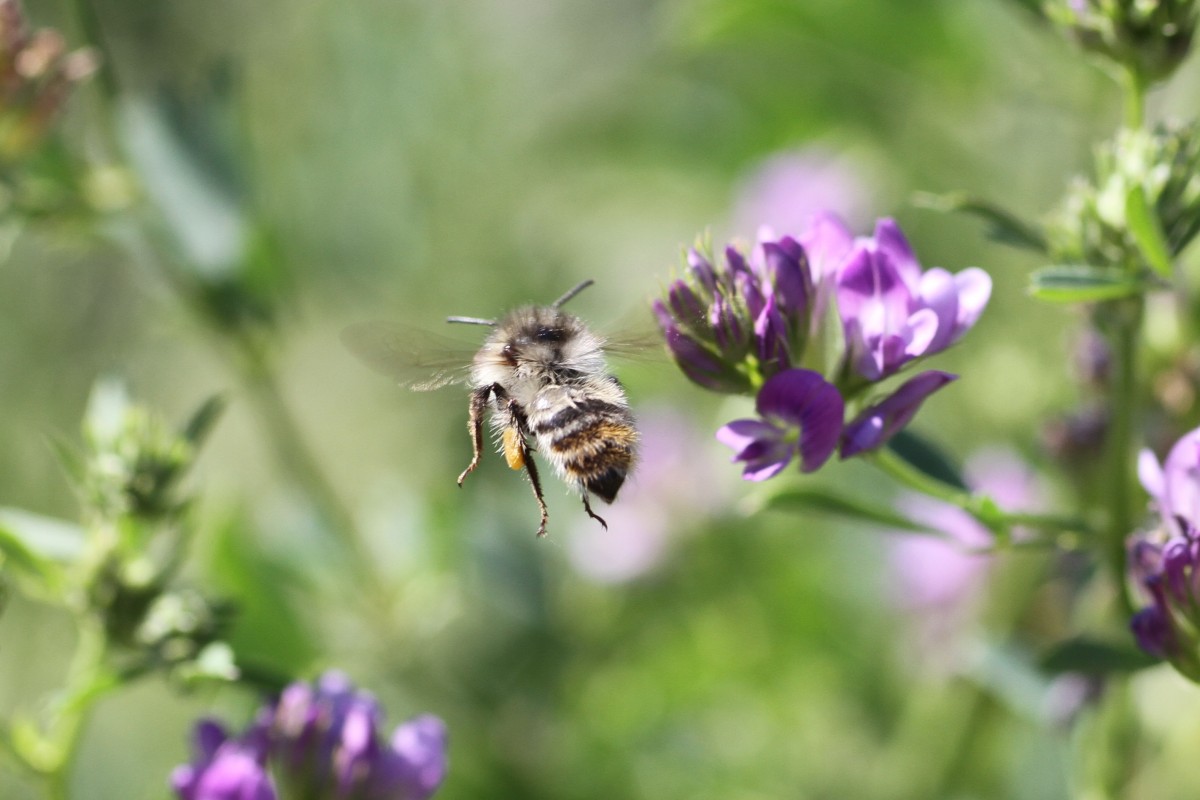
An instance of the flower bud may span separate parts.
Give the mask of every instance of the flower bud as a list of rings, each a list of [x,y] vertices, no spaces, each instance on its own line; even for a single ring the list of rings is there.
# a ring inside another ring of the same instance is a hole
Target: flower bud
[[[1137,73],[1144,81],[1153,82],[1169,77],[1189,53],[1196,23],[1195,0],[1156,0],[1152,2],[1127,0],[1048,0],[1045,7],[1046,14],[1067,31],[1084,50],[1095,53]]]
[[[1048,222],[1047,231],[1051,255],[1057,262],[1126,268],[1132,265],[1144,265],[1144,257],[1131,232],[1127,212],[1128,199],[1132,191],[1141,191],[1163,237],[1170,256],[1179,256],[1200,230],[1200,142],[1200,124],[1194,122],[1186,125],[1172,126],[1161,125],[1153,130],[1121,130],[1115,139],[1100,146],[1095,155],[1095,183],[1077,179],[1063,206]]]

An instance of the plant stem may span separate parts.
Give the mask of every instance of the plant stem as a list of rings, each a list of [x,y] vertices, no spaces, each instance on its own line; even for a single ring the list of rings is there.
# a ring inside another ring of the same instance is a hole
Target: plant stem
[[[1085,520],[1061,515],[1003,511],[986,495],[967,492],[931,477],[917,469],[888,448],[883,448],[873,454],[870,461],[900,483],[922,494],[960,508],[970,514],[984,526],[1002,536],[1007,537],[1013,526],[1019,526],[1053,533],[1091,535],[1095,533]]]
[[[1134,424],[1137,402],[1137,350],[1144,303],[1141,297],[1123,302],[1114,308],[1115,318],[1110,336],[1113,354],[1110,403],[1111,407],[1111,424],[1109,429],[1105,462],[1108,484],[1108,505],[1107,558],[1115,583],[1119,588],[1119,599],[1122,611],[1128,616],[1133,613],[1133,603],[1125,577],[1126,565],[1126,539],[1135,526],[1134,507],[1130,490],[1135,436]]]
[[[1142,127],[1144,123],[1145,96],[1147,88],[1146,82],[1136,68],[1128,67],[1124,73],[1124,82],[1127,89],[1124,100],[1124,123],[1127,128],[1134,129]]]
[[[79,620],[79,641],[69,670],[66,686],[46,736],[46,763],[37,765],[46,777],[48,793],[52,800],[67,800],[69,796],[70,773],[83,725],[96,700],[118,684],[104,665],[108,646],[104,630],[97,621],[85,616]]]

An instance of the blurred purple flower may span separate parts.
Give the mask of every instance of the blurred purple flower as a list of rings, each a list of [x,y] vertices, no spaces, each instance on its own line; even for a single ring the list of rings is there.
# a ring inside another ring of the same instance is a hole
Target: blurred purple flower
[[[843,459],[876,449],[883,445],[910,422],[926,399],[932,394],[958,377],[954,375],[938,371],[925,371],[913,377],[884,399],[863,410],[855,419],[846,425],[842,437],[840,454]]]
[[[606,514],[608,530],[601,529],[584,518],[568,540],[568,556],[575,569],[587,578],[602,583],[618,583],[633,580],[652,571],[667,558],[675,539],[702,525],[704,520],[726,502],[728,486],[714,467],[709,451],[711,443],[688,417],[676,409],[638,409],[637,414],[641,436],[639,467],[622,490],[622,502],[613,506]]]
[[[906,493],[897,498],[897,507],[908,517],[948,535],[953,540],[899,533],[890,548],[890,561],[896,581],[896,600],[902,606],[918,610],[939,607],[947,608],[962,602],[977,589],[990,562],[989,556],[968,552],[975,548],[984,548],[992,543],[992,533],[963,509],[921,495]],[[1036,479],[1029,466],[1014,454],[1005,450],[983,450],[968,459],[964,471],[968,483],[991,497],[1004,508],[1030,510],[1039,506],[1040,500]]]
[[[837,297],[847,345],[848,367],[868,381],[876,381],[894,373],[911,360],[939,352],[957,341],[978,320],[991,294],[991,279],[983,270],[971,267],[953,275],[938,267],[923,272],[905,236],[892,219],[880,219],[873,237],[858,241],[838,274]]]
[[[922,661],[941,662],[946,669],[954,669],[960,635],[977,615],[993,560],[981,551],[993,543],[992,533],[963,509],[918,494],[905,492],[894,503],[903,515],[944,534],[947,538],[919,535],[899,529],[887,542],[887,559],[891,600],[895,606],[910,613],[916,643]],[[1009,450],[985,449],[968,458],[963,470],[968,484],[989,495],[1005,508],[1034,511],[1043,503],[1037,480],[1029,465]]]
[[[760,225],[776,231],[794,231],[806,229],[814,215],[833,209],[851,219],[862,218],[867,205],[868,191],[866,178],[850,159],[824,147],[814,146],[771,155],[749,173],[738,188],[734,208],[734,230],[754,230]]]
[[[267,743],[264,730],[253,726],[241,739],[231,739],[219,724],[210,720],[203,720],[196,724],[193,736],[194,763],[177,767],[171,777],[172,788],[181,800],[276,800],[277,796],[266,770]]]
[[[776,375],[766,382],[757,394],[756,407],[761,419],[737,419],[717,431],[717,439],[737,451],[733,461],[745,462],[743,478],[759,482],[780,473],[795,456],[799,455],[801,472],[813,472],[831,456],[841,435],[844,406],[838,390],[812,370],[792,369]]]
[[[222,729],[210,722],[197,726],[197,764],[178,768],[171,781],[182,800],[275,800],[277,787],[283,797],[304,797],[319,800],[427,800],[438,789],[446,773],[446,732],[443,723],[433,716],[422,716],[396,727],[389,742],[378,737],[383,714],[371,695],[357,689],[339,672],[328,672],[314,684],[299,682],[287,686],[276,703],[262,710],[256,722],[240,740],[227,740]],[[279,786],[268,780],[268,765]]]

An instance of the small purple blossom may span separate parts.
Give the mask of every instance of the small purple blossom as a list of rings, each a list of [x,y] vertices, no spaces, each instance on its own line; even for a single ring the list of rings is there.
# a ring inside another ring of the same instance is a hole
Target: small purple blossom
[[[172,788],[181,800],[276,800],[277,795],[268,775],[266,766],[267,746],[265,732],[260,728],[253,727],[241,738],[231,740],[221,725],[211,720],[203,720],[196,724],[193,736],[194,763],[177,767],[171,777]]]
[[[956,342],[978,320],[991,294],[991,280],[985,271],[972,267],[953,275],[937,267],[923,272],[904,234],[891,218],[878,221],[873,237],[859,240],[838,273],[837,298],[847,345],[847,366],[863,379],[876,381],[893,374],[914,359],[939,352]]]
[[[954,374],[937,371],[925,371],[908,380],[889,396],[863,410],[844,429],[840,453],[843,459],[874,450],[882,446],[910,422],[926,399],[932,394],[957,378]]]
[[[215,723],[201,722],[196,731],[197,763],[176,769],[171,782],[181,800],[274,800],[279,795],[335,800],[428,800],[444,780],[447,765],[445,725],[434,716],[420,716],[397,727],[388,741],[379,735],[383,714],[373,697],[355,688],[342,673],[328,672],[314,684],[300,682],[289,685],[275,703],[263,709],[245,736],[231,741]]]
[[[744,462],[743,478],[754,481],[765,480],[781,472],[795,456],[799,456],[801,471],[812,472],[821,466],[834,452],[841,433],[844,408],[841,394],[814,370],[792,369],[778,374],[765,383],[757,396],[756,407],[761,419],[737,419],[717,431],[718,440],[737,451],[733,461]]]

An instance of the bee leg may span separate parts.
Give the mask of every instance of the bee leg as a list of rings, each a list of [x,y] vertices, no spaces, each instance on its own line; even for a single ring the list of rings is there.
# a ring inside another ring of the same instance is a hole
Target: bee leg
[[[537,534],[539,538],[545,536],[548,519],[548,511],[543,494],[536,465],[529,448],[522,436],[520,440],[524,466],[530,480],[536,500],[538,504],[541,517]]]
[[[583,491],[582,497],[583,505],[587,514],[593,519],[599,522],[606,531],[608,528],[606,521],[594,512],[589,504],[587,492]]]
[[[473,391],[470,397],[468,428],[472,441],[473,455],[470,464],[457,478],[457,483],[461,488],[467,476],[477,468],[481,457],[483,436],[482,429],[483,415],[493,390],[492,386],[478,388]]]

